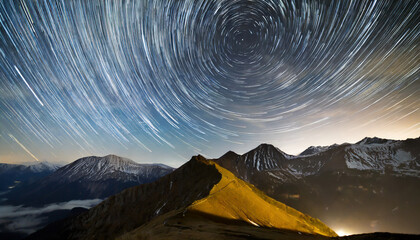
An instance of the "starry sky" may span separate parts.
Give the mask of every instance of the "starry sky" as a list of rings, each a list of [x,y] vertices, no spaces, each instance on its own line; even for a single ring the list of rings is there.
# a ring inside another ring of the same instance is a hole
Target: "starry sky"
[[[228,150],[244,153],[263,142],[271,143],[290,154],[298,154],[310,145],[329,145],[334,143],[355,142],[366,136],[401,139],[420,136],[420,1],[296,1],[274,0],[257,1],[227,0],[135,0],[73,0],[49,1],[1,0],[0,5],[0,162],[21,162],[36,161],[69,162],[84,156],[113,154],[128,157],[138,162],[160,162],[177,167],[198,153],[208,157],[218,157]]]

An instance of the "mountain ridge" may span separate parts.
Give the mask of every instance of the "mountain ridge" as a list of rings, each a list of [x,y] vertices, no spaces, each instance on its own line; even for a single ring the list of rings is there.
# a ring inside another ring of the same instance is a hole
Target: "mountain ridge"
[[[249,151],[241,155],[229,151],[216,160],[222,165],[230,166],[228,169],[243,176],[246,180],[250,177],[252,169],[259,171],[273,170],[277,172],[282,171],[282,175],[293,175],[293,179],[316,174],[323,171],[329,171],[333,169],[347,170],[349,169],[378,171],[383,173],[390,167],[395,171],[403,175],[407,175],[420,177],[420,150],[416,150],[413,146],[414,155],[407,151],[400,145],[413,141],[415,145],[420,145],[420,138],[401,140],[393,140],[367,137],[354,144],[345,143],[340,145],[336,144],[328,146],[317,147],[311,146],[298,155],[290,155],[282,151],[278,148],[270,144],[264,143]],[[328,161],[332,157],[327,155],[335,151],[338,154],[343,155],[342,160]],[[229,162],[235,162],[235,168],[231,167]],[[313,156],[320,156],[318,160],[314,160]],[[383,154],[373,154],[380,151]]]
[[[190,209],[228,219],[247,221],[252,224],[259,227],[264,227],[277,228],[303,232],[313,234],[332,236],[337,236],[334,232],[318,220],[308,216],[269,197],[264,194],[252,185],[243,181],[236,177],[229,171],[215,163],[214,161],[208,160],[206,163],[215,167],[222,175],[222,179],[212,188],[208,197],[198,200],[192,204],[189,208]],[[228,202],[232,196],[241,200]],[[229,209],[224,208],[226,204],[232,207]],[[255,212],[261,214],[264,216],[255,216]],[[236,203],[239,203],[243,206],[238,206]],[[273,209],[268,206],[275,206]],[[220,212],[220,208],[225,210]],[[253,195],[258,196],[253,198]]]

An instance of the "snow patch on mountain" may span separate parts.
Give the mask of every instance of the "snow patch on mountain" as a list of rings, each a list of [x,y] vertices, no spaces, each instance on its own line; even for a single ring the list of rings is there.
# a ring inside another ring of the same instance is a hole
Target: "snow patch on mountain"
[[[384,172],[386,168],[390,168],[391,167],[393,171],[401,173],[409,173],[409,175],[413,175],[413,173],[418,176],[420,172],[413,169],[409,167],[409,163],[414,162],[415,158],[411,153],[399,148],[400,143],[395,141],[380,141],[384,143],[374,143],[372,142],[368,144],[365,143],[361,144],[357,144],[347,147],[346,152],[345,158],[347,167],[351,169],[366,170],[372,170],[377,171]]]
[[[285,153],[279,149],[269,144],[262,144],[258,146],[258,147],[243,155],[244,162],[248,167],[257,169],[258,171],[262,171],[272,169],[276,169],[281,168],[281,165],[285,163],[283,162],[289,160],[296,158],[296,156],[290,155]]]

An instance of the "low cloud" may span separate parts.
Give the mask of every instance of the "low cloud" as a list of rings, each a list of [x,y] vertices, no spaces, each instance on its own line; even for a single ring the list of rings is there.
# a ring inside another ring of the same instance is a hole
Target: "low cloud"
[[[55,203],[43,206],[39,208],[18,206],[6,205],[0,206],[0,231],[17,232],[21,232],[29,234],[43,227],[48,218],[44,215],[53,211],[62,210],[70,210],[76,207],[90,208],[96,205],[102,201],[102,199],[90,199],[86,200],[74,200],[67,202]]]

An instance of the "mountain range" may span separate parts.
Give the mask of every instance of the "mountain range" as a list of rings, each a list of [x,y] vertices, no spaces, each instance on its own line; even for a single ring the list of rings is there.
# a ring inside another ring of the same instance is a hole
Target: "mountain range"
[[[230,151],[214,161],[240,178],[254,185],[271,197],[287,204],[313,216],[320,218],[330,226],[347,226],[351,229],[368,232],[377,231],[388,231],[420,233],[416,219],[420,210],[420,180],[420,138],[400,141],[376,138],[365,138],[354,144],[345,144],[322,147],[310,147],[297,156],[288,155],[270,144],[262,144],[247,153],[240,155]]]
[[[367,171],[371,171],[379,173],[388,173],[397,176],[407,176],[420,177],[420,138],[401,141],[373,138],[365,138],[355,144],[345,144],[320,147],[310,147],[297,156],[287,154],[270,144],[261,144],[256,148],[242,155],[229,151],[217,160],[220,165],[226,167],[242,178],[251,181],[259,172],[277,179],[283,182],[290,182],[301,178],[326,172],[336,171],[347,172],[354,170]]]
[[[151,182],[173,171],[173,168],[162,164],[139,164],[129,159],[120,157],[113,155],[108,155],[104,157],[91,156],[79,159],[58,169],[49,175],[36,181],[23,185],[18,186],[4,196],[7,198],[6,203],[17,205],[40,206],[51,203],[64,202],[72,200],[93,199],[99,198],[102,199],[119,192],[126,188],[145,183]]]

